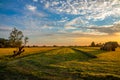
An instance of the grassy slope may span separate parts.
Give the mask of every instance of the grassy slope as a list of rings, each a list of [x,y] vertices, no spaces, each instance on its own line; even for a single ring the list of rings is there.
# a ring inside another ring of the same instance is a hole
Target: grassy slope
[[[75,80],[79,79],[92,80],[119,80],[120,78],[120,58],[119,60],[120,54],[120,49],[116,49],[118,50],[114,52],[107,52],[101,51],[97,48],[93,48],[85,47],[86,48],[80,47],[82,48],[74,48],[78,50],[77,51],[71,48],[59,48],[51,50],[52,49],[46,49],[46,53],[45,50],[44,50],[36,54],[25,56],[27,57],[22,57],[10,60],[10,61],[1,62],[0,68],[0,80],[38,80],[42,79],[43,80]],[[99,58],[92,58],[80,52],[83,51],[88,53],[91,55],[95,55]]]

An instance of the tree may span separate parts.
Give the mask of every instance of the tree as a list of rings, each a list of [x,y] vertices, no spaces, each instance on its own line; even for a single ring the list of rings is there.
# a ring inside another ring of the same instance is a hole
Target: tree
[[[119,46],[117,42],[107,42],[99,49],[107,51],[115,51],[115,47],[116,48]]]
[[[95,42],[92,42],[91,45],[91,47],[95,47]]]
[[[13,47],[17,47],[17,50],[13,51],[15,53],[11,56],[9,57],[16,57],[16,56],[21,54],[21,53],[25,51],[24,48],[26,44],[28,41],[28,37],[25,37],[23,42],[23,36],[24,38],[22,31],[20,31],[15,28],[14,28],[12,32],[10,33],[9,42],[10,40],[10,45]]]
[[[24,38],[22,31],[20,31],[15,28],[14,28],[12,32],[10,34],[9,39],[11,47],[20,47],[21,46],[23,42],[22,43],[23,36]]]

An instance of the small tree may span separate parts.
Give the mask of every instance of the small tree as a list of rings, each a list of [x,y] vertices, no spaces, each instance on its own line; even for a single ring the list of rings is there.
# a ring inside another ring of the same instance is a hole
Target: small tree
[[[14,28],[12,32],[10,33],[9,42],[10,40],[10,45],[13,47],[17,47],[17,50],[13,51],[15,53],[10,57],[14,57],[21,54],[21,53],[25,51],[24,48],[26,44],[28,41],[28,37],[25,37],[23,42],[23,36],[24,38],[22,31],[20,31],[15,28]]]

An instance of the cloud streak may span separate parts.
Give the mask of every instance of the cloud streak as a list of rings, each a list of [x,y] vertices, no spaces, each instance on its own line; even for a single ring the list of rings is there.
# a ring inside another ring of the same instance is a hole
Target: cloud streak
[[[110,35],[117,33],[119,33],[120,31],[120,22],[119,24],[115,24],[111,26],[107,27],[92,27],[88,29],[95,30],[102,33],[106,33]]]

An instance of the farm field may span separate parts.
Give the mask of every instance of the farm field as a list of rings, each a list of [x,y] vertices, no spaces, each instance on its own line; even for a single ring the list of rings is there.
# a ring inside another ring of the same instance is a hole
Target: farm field
[[[7,55],[11,55],[15,49],[13,48],[0,48],[0,80],[120,80],[120,48],[117,48],[116,51],[109,51],[111,52],[103,51],[99,50],[99,47],[41,47],[39,48],[25,48],[25,52],[21,55],[15,58],[7,58]]]

